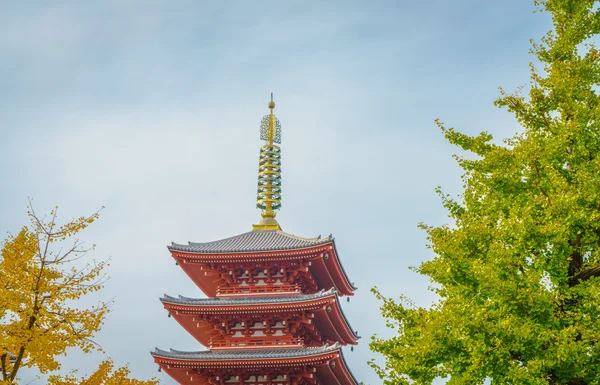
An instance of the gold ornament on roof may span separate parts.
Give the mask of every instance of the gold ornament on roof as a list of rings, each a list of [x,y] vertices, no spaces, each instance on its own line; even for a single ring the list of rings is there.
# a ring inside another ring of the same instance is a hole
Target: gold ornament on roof
[[[273,111],[275,104],[273,100],[273,95],[271,92],[271,99],[268,105],[270,110],[270,114],[263,117],[260,126],[260,139],[267,142],[260,148],[258,182],[256,207],[260,209],[262,218],[258,224],[253,225],[253,230],[282,230],[275,218],[277,210],[281,208],[281,148],[274,143],[281,144],[281,124],[274,114]]]

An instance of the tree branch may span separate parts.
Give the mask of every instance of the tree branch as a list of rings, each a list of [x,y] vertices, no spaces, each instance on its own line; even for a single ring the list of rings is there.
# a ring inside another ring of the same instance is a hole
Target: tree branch
[[[572,287],[580,283],[588,280],[594,277],[600,277],[600,264],[596,264],[586,269],[580,271],[575,275],[568,279],[569,287]]]
[[[576,236],[574,240],[569,241],[570,246],[574,248],[573,249],[570,260],[568,270],[568,276],[573,277],[580,271],[583,265],[583,256],[580,251],[582,235],[580,231]]]
[[[6,361],[5,361],[8,355],[8,353],[5,353],[0,356],[2,370],[2,374],[3,380],[7,380],[6,363]]]
[[[9,376],[9,379],[12,383],[16,377],[18,371],[23,357],[26,349],[25,344],[22,344],[16,357],[15,364],[14,362],[13,368]],[[36,320],[36,316],[32,315],[29,320],[29,322],[27,330],[31,330],[32,329],[34,325]],[[34,314],[37,314],[38,309],[34,309]]]
[[[38,239],[38,252],[40,256],[40,270],[36,278],[35,285],[33,289],[34,295],[34,302],[31,316],[30,317],[28,326],[26,330],[30,330],[34,327],[40,308],[39,289],[41,280],[44,274],[44,269],[45,269],[48,250],[50,243],[50,235],[46,235],[46,241],[43,253],[39,246],[39,236]],[[20,368],[21,362],[26,350],[26,343],[21,345],[9,377],[9,381],[14,381]],[[54,211],[50,226],[50,230],[54,226],[56,217],[56,211]],[[30,206],[34,218],[40,223],[39,219],[36,216],[30,201]],[[42,225],[42,231],[48,233]]]

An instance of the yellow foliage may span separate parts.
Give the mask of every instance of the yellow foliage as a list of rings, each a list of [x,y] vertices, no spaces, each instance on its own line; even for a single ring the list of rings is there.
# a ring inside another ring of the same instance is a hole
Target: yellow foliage
[[[85,248],[83,243],[72,237],[94,222],[99,216],[98,211],[90,216],[77,218],[63,225],[57,224],[57,207],[47,217],[39,218],[31,208],[28,214],[32,224],[22,228],[16,236],[9,235],[2,245],[0,264],[0,385],[15,384],[18,379],[17,374],[21,368],[36,368],[43,374],[61,369],[56,357],[66,355],[66,348],[77,347],[86,352],[102,349],[91,339],[100,328],[109,310],[110,303],[101,302],[95,306],[81,309],[76,306],[77,300],[86,294],[100,290],[107,278],[103,272],[107,261],[83,263],[82,257],[95,246]],[[145,382],[124,382],[128,372],[127,368],[119,369],[109,376],[113,366],[112,361],[105,361],[91,377],[80,384],[145,384]],[[74,383],[69,376],[63,383]]]
[[[127,367],[121,367],[114,371],[114,363],[110,360],[106,360],[101,363],[96,371],[86,378],[77,378],[72,374],[68,376],[51,376],[48,380],[48,385],[154,385],[158,384],[158,380],[155,379],[146,381],[128,378],[130,372]]]

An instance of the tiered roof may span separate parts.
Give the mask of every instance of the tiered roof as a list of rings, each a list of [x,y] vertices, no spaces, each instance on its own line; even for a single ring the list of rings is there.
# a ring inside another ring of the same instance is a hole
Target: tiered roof
[[[337,292],[333,289],[326,291],[322,290],[316,293],[310,294],[302,294],[290,296],[268,296],[248,297],[226,298],[193,298],[185,297],[180,295],[176,298],[165,294],[163,298],[160,298],[161,302],[166,303],[185,305],[200,306],[236,307],[240,306],[246,308],[250,305],[276,305],[294,303],[302,303],[317,299],[321,299],[334,296],[337,297]]]
[[[276,314],[280,312],[301,312],[308,311],[313,314],[315,324],[330,340],[338,342],[344,345],[349,344],[355,345],[360,337],[351,327],[339,303],[339,299],[335,290],[331,289],[312,294],[302,294],[291,296],[277,296],[226,298],[205,298],[199,299],[180,296],[178,298],[165,295],[161,300],[164,306],[177,321],[192,335],[200,342],[205,345],[209,345],[210,337],[209,333],[214,330],[212,325],[205,321],[201,322],[197,319],[196,314],[226,315],[230,316],[244,314]],[[201,328],[199,323],[207,324],[205,328]]]
[[[347,365],[339,344],[333,344],[314,348],[271,350],[237,351],[208,351],[184,352],[175,350],[165,351],[157,348],[151,353],[155,361],[170,375],[181,384],[196,384],[205,381],[202,370],[217,371],[230,371],[235,373],[236,369],[255,370],[256,374],[260,374],[261,369],[285,369],[296,366],[310,365],[314,367],[319,378],[324,383],[353,384],[359,384]],[[195,371],[189,371],[192,367]]]
[[[338,257],[334,239],[331,235],[327,237],[304,238],[278,230],[267,230],[265,231],[252,231],[216,241],[203,243],[190,242],[186,245],[174,243],[168,247],[172,255],[180,264],[183,269],[198,286],[209,296],[216,296],[217,288],[213,277],[207,277],[206,271],[201,271],[197,264],[204,263],[230,263],[276,261],[284,261],[298,259],[306,259],[312,262],[311,272],[319,285],[319,289],[326,289],[335,288],[340,295],[353,295],[353,291],[357,289],[349,279]]]
[[[260,350],[227,350],[211,351],[207,350],[201,351],[180,351],[173,349],[167,351],[156,348],[154,352],[150,352],[152,356],[160,358],[167,358],[179,360],[202,361],[239,360],[256,360],[283,359],[307,357],[334,352],[341,352],[340,345],[336,343],[332,345],[326,345],[312,348],[290,349]]]
[[[197,254],[233,253],[256,252],[290,250],[308,248],[326,244],[333,241],[333,236],[323,237],[305,238],[292,234],[277,230],[275,231],[252,231],[216,241],[201,243],[189,241],[187,245],[174,243],[167,249],[174,251],[180,251]]]

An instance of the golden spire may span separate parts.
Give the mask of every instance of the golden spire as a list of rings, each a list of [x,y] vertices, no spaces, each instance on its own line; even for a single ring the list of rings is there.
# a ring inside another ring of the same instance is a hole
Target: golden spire
[[[276,212],[281,206],[281,148],[274,143],[281,144],[281,126],[279,121],[275,116],[273,112],[275,105],[273,99],[273,95],[271,92],[271,99],[268,105],[270,110],[270,114],[263,117],[260,127],[260,139],[265,140],[265,144],[260,148],[258,181],[257,198],[256,205],[261,211],[262,218],[258,224],[253,225],[253,230],[282,230],[275,218]]]

